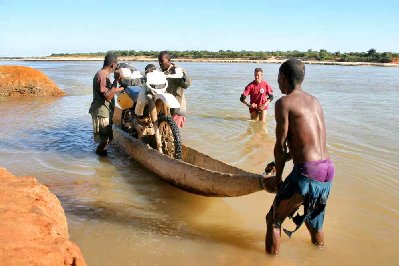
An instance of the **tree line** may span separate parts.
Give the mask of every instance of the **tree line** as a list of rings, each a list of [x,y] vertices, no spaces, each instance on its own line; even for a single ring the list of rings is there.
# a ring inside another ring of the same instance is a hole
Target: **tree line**
[[[333,61],[340,62],[367,62],[390,63],[395,60],[399,60],[399,53],[385,52],[378,52],[374,49],[370,49],[366,52],[349,52],[345,53],[337,52],[330,52],[323,49],[316,51],[310,49],[306,52],[296,50],[290,51],[239,51],[225,50],[215,51],[197,50],[175,51],[169,51],[174,59],[233,59],[256,60],[265,60],[273,58],[277,59],[296,58],[304,60]],[[157,58],[160,51],[146,51],[124,50],[107,51],[112,52],[119,56],[146,57]],[[95,53],[54,53],[50,55],[53,57],[64,57],[73,56],[90,57],[105,56],[106,52],[97,52]]]

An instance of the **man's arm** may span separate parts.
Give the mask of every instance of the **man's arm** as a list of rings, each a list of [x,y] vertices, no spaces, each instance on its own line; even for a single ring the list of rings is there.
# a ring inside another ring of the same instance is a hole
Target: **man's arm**
[[[273,97],[273,95],[268,95],[268,97],[265,103],[261,105],[258,106],[258,110],[262,110],[267,106],[268,106],[271,101],[272,101]]]
[[[101,78],[100,83],[100,89],[104,96],[107,101],[110,102],[113,98],[115,94],[115,93],[119,92],[123,90],[123,87],[117,87],[118,82],[120,79],[119,73],[116,73],[114,81],[110,88],[107,88],[107,86],[106,77]]]
[[[267,105],[274,100],[272,99],[274,98],[272,93],[271,93],[267,95],[267,99],[266,104]]]
[[[284,98],[281,98],[276,102],[275,107],[276,131],[276,141],[274,149],[274,153],[276,168],[276,178],[280,181],[282,180],[282,176],[285,163],[287,159],[287,140],[289,124],[288,114],[288,110],[284,102]]]
[[[245,88],[243,92],[240,97],[240,101],[246,105],[246,106],[250,108],[253,107],[251,108],[255,108],[257,107],[256,104],[252,104],[252,105],[246,101],[246,98],[249,94],[250,96],[251,91],[251,87],[250,85],[252,84],[248,84]]]
[[[265,108],[265,107],[269,105],[269,103],[273,101],[273,92],[271,86],[266,82],[267,86],[266,84],[266,92],[267,98],[265,103],[263,104],[257,109],[262,110]]]
[[[184,69],[182,69],[183,74],[181,87],[184,87],[182,88],[187,89],[191,84],[191,78],[189,77]]]
[[[191,79],[187,74],[187,73],[183,68],[179,67],[175,67],[174,69],[174,73],[173,74],[169,74],[168,73],[167,78],[174,79],[178,79],[176,83],[177,83],[177,86],[182,88],[187,89],[191,84]]]
[[[246,105],[247,107],[251,107],[251,106],[246,100],[246,95],[242,94],[241,93],[240,100],[240,101]]]
[[[119,87],[118,89],[117,85],[118,81],[116,80],[115,79],[110,89],[107,90],[104,94],[105,99],[110,103],[113,98],[115,94],[115,93],[120,92],[124,89],[123,87]]]

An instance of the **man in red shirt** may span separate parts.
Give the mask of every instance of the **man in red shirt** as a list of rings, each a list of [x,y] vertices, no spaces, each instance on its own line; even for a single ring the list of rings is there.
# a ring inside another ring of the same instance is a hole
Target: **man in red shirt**
[[[240,101],[250,108],[249,109],[251,120],[258,120],[266,123],[266,117],[268,105],[273,99],[273,93],[272,88],[266,81],[262,80],[263,76],[263,70],[260,68],[255,68],[254,74],[255,80],[248,84],[240,97]],[[250,95],[250,104],[246,100],[246,96]]]

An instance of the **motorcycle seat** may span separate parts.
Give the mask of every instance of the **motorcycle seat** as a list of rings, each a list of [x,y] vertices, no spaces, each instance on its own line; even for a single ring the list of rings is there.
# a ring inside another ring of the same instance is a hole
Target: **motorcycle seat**
[[[137,99],[141,89],[141,87],[137,86],[129,86],[125,88],[125,91],[131,99],[135,102],[137,102]]]

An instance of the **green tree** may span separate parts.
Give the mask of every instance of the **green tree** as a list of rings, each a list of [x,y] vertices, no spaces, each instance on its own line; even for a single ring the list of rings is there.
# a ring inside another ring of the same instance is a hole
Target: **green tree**
[[[319,54],[318,59],[322,61],[327,59],[328,55],[328,54],[327,50],[323,49],[322,48],[319,52]]]
[[[375,49],[371,48],[373,49],[369,49],[369,52],[368,50],[367,54],[369,57],[374,57],[376,54],[377,53]]]

